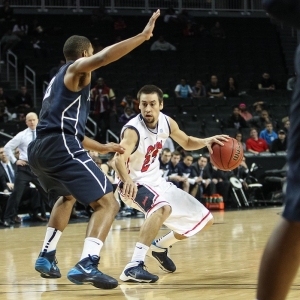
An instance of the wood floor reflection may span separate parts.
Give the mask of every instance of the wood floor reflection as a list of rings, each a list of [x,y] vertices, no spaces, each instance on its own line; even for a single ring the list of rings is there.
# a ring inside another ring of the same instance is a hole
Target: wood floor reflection
[[[215,223],[210,229],[174,246],[171,250],[171,256],[177,267],[177,271],[172,274],[167,274],[162,271],[151,258],[147,258],[146,264],[149,271],[156,274],[161,278],[154,284],[126,284],[119,281],[119,286],[113,290],[100,290],[88,285],[78,286],[69,282],[66,277],[67,272],[78,260],[81,254],[86,227],[86,223],[69,224],[62,236],[57,249],[57,257],[62,275],[62,279],[42,279],[34,269],[34,264],[39,252],[45,232],[45,226],[17,228],[0,230],[1,252],[0,299],[14,300],[27,299],[33,300],[98,299],[125,299],[129,300],[152,299],[171,299],[240,300],[255,299],[255,293],[257,272],[261,255],[268,236],[280,217],[281,208],[268,208],[240,211],[214,212]],[[143,222],[143,218],[124,218],[115,221],[101,254],[100,270],[114,277],[118,278],[125,264],[130,260],[138,233],[138,229]],[[287,299],[300,299],[300,277],[298,276]],[[162,228],[160,234],[167,232],[167,228]]]

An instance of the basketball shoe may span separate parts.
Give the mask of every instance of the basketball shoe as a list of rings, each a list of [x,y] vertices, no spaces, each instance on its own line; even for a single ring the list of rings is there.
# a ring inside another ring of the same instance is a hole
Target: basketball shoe
[[[68,272],[67,277],[69,280],[75,284],[81,285],[84,284],[91,284],[97,288],[108,289],[112,289],[118,286],[118,281],[110,276],[104,274],[98,270],[98,266],[100,258],[98,255],[89,256],[85,258],[80,261]]]
[[[156,282],[159,278],[159,277],[155,275],[150,273],[147,271],[143,261],[140,261],[136,262],[131,262],[126,265],[120,277],[121,280],[127,282],[133,282],[148,283],[152,283]]]
[[[152,242],[150,249],[151,253],[150,256],[152,256],[158,262],[159,266],[163,271],[171,273],[176,271],[176,267],[174,263],[168,255],[168,249],[166,248],[161,248],[157,246],[156,246],[155,242]]]
[[[40,277],[47,278],[60,278],[61,276],[60,270],[57,266],[57,261],[55,256],[56,252],[56,250],[52,250],[54,251],[46,252],[41,252],[35,264],[35,270],[41,273]]]

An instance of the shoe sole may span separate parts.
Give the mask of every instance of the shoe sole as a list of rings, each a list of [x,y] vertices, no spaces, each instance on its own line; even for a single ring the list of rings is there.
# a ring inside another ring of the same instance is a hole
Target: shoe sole
[[[44,266],[36,266],[35,269],[38,273],[39,272],[41,277],[43,278],[50,279],[61,278],[61,275],[57,275],[49,274],[49,273],[48,269]]]
[[[94,280],[79,281],[78,279],[71,277],[73,275],[67,275],[68,280],[77,285],[81,285],[88,284],[92,285],[97,288],[104,289],[113,289],[117,287],[118,286],[118,282],[116,280],[116,283],[103,282],[93,281]]]
[[[120,275],[119,279],[120,278],[122,281],[127,282],[133,282],[137,283],[135,282],[142,283],[152,283],[156,282],[159,278],[158,278],[155,280],[149,280],[139,279],[128,276],[126,276],[124,272]]]
[[[177,270],[176,269],[173,271],[169,270],[165,268],[164,267],[157,258],[156,258],[152,255],[152,251],[150,256],[150,254],[147,254],[147,256],[155,260],[159,267],[159,268],[168,273],[173,273]]]
[[[42,273],[39,275],[43,278],[50,279],[54,279],[61,278],[61,275],[57,275],[46,273]]]

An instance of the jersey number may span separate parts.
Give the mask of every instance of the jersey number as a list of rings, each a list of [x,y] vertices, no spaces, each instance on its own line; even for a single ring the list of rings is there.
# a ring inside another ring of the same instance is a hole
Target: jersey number
[[[146,156],[145,154],[145,159],[142,167],[141,172],[145,172],[149,169],[150,165],[154,162],[157,156],[160,149],[162,149],[162,144],[161,142],[157,142],[154,146],[150,145],[147,149]]]

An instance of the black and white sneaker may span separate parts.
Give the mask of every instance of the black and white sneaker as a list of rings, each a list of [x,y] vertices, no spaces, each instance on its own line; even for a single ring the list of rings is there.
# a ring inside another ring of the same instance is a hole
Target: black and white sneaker
[[[150,248],[151,254],[152,257],[158,262],[159,266],[163,271],[171,273],[175,272],[176,268],[175,264],[174,263],[168,255],[168,249],[166,248],[161,248],[155,245],[155,242],[153,242]]]
[[[138,261],[140,262],[131,262],[126,265],[121,275],[120,274],[120,279],[125,282],[133,282],[148,283],[152,283],[156,282],[159,278],[159,277],[155,275],[150,273],[147,271],[143,261]]]

